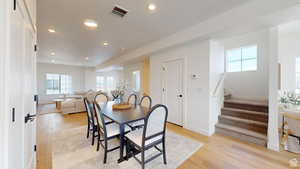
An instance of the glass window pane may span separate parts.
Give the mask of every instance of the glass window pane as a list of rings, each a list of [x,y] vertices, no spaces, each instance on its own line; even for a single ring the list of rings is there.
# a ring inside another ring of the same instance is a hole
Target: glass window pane
[[[296,72],[299,73],[300,73],[300,58],[298,56],[296,59]]]
[[[226,54],[227,60],[227,72],[237,72],[241,71],[241,48],[239,48],[235,49],[229,50],[226,52],[227,56]]]
[[[241,70],[241,62],[240,61],[237,61],[233,62],[228,63],[227,67],[228,66],[227,72],[240,72]]]
[[[230,50],[227,51],[227,59],[229,62],[234,61],[240,61],[241,59],[241,50],[239,47],[238,49],[234,49]]]
[[[242,50],[242,60],[252,59],[256,59],[257,57],[257,46],[251,46],[247,47],[243,47]]]
[[[243,60],[242,65],[242,71],[253,71],[257,70],[257,59],[255,58],[256,59],[251,59]]]

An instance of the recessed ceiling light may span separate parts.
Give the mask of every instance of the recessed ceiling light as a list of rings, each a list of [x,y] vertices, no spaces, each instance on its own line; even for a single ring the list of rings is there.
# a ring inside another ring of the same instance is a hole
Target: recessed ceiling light
[[[55,62],[54,58],[53,60],[51,60],[52,63],[56,63]]]
[[[48,32],[53,33],[57,32],[54,30],[56,29],[48,29]]]
[[[54,56],[55,54],[55,52],[51,52],[51,55]]]
[[[148,5],[148,9],[151,11],[154,11],[156,9],[156,5],[152,3]]]
[[[110,44],[107,42],[103,42],[104,47],[105,46],[108,46]]]
[[[86,21],[85,19],[84,25],[91,28],[97,28],[98,26],[97,22],[94,20],[87,19]]]
[[[85,57],[85,60],[89,60],[89,57]]]

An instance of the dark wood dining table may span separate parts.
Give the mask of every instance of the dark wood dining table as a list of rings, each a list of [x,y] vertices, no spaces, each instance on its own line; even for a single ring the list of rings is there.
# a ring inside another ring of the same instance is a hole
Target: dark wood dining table
[[[125,158],[123,154],[124,152],[125,140],[124,135],[125,137],[125,125],[126,125],[133,122],[145,119],[149,112],[149,108],[144,107],[140,105],[131,105],[133,106],[129,109],[123,110],[115,110],[111,107],[117,102],[111,101],[110,101],[106,104],[102,105],[102,112],[104,115],[105,116],[113,121],[118,124],[119,124],[120,128],[120,157],[118,161],[119,163],[123,161],[124,161]]]

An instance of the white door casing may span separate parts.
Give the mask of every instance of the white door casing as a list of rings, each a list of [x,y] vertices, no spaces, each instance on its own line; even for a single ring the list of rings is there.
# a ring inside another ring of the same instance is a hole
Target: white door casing
[[[34,49],[35,41],[35,36],[34,32],[31,27],[32,26],[28,26],[25,30],[25,47],[24,68],[24,81],[23,85],[24,91],[23,98],[24,96],[24,118],[27,114],[32,115],[36,114],[35,110],[36,111],[35,107],[36,107],[34,99],[35,87],[35,53]],[[34,162],[33,162],[35,158],[35,153],[33,148],[36,143],[35,140],[35,120],[31,121],[27,121],[29,122],[25,123],[24,134],[24,154],[25,154],[24,158],[25,168],[27,169],[31,169]]]
[[[11,9],[9,13],[9,42],[7,59],[9,59],[8,76],[9,85],[7,87],[9,98],[8,106],[9,110],[7,119],[8,123],[8,132],[7,169],[35,169],[35,153],[33,148],[36,142],[35,133],[35,122],[29,122],[25,124],[25,117],[28,113],[35,114],[35,103],[33,99],[35,91],[35,67],[36,61],[34,47],[36,37],[36,33],[33,28],[24,1],[17,1],[15,10]]]
[[[8,168],[15,169],[24,169],[24,160],[23,146],[24,130],[23,99],[23,85],[22,87],[23,79],[23,67],[24,49],[24,45],[25,19],[25,14],[19,3],[17,3],[16,10],[11,12],[10,19],[10,43],[9,49],[10,69],[9,75],[10,75],[9,82],[10,86],[9,95],[9,106],[11,113],[15,112],[14,113],[9,120],[9,127],[8,131],[9,135],[8,142]]]
[[[168,107],[169,113],[168,118],[168,122],[170,122],[178,125],[183,126],[183,101],[184,97],[183,78],[183,72],[184,60],[182,59],[173,59],[175,60],[170,60],[163,62],[162,66],[163,80],[163,90],[162,88],[163,104],[164,104]]]

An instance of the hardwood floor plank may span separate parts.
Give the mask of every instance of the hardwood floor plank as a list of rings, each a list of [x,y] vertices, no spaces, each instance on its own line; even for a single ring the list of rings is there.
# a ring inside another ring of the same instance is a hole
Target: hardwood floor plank
[[[205,136],[182,128],[172,124],[167,124],[167,129],[189,138],[196,140],[204,144],[202,148],[201,148],[182,164],[178,169],[286,169],[291,168],[287,165],[289,160],[296,157],[300,160],[300,155],[287,152],[276,152],[269,150],[264,147],[240,141],[236,139],[216,134],[210,137]],[[52,133],[63,128],[74,128],[86,125],[86,113],[80,113],[67,115],[63,115],[58,113],[52,113],[48,114],[44,112],[38,116],[38,127],[37,131],[38,141],[38,158],[37,169],[52,169],[52,148],[51,137]]]

